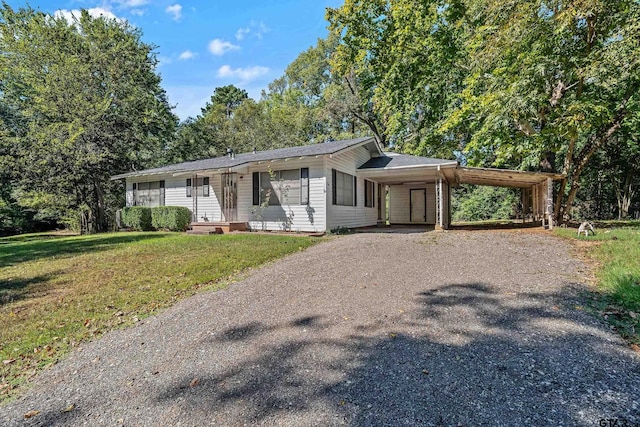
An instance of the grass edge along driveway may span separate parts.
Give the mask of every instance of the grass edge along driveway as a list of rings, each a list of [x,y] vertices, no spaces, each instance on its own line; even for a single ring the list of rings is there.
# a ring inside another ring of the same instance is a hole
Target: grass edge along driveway
[[[147,232],[143,233],[116,233],[81,236],[56,236],[47,233],[0,238],[0,325],[0,403],[16,396],[27,380],[65,356],[71,349],[112,329],[128,326],[201,290],[222,289],[248,270],[310,246],[319,239],[299,236],[237,234],[202,236],[189,236],[182,233]]]
[[[556,229],[556,233],[564,238],[570,239],[576,248],[588,257],[595,268],[595,291],[591,296],[591,310],[608,322],[636,351],[640,351],[640,228],[634,220],[629,227],[622,224],[614,224],[608,228],[597,227],[595,235],[577,237],[576,229]]]

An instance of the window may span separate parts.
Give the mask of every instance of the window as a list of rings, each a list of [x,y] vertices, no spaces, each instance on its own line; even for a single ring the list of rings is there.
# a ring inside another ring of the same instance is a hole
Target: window
[[[197,188],[197,197],[209,197],[210,193],[209,181],[209,177],[205,177],[201,178],[197,178],[196,186]],[[192,191],[193,193],[192,184],[192,179],[186,179],[186,197],[192,197]]]
[[[338,171],[334,169],[332,170],[333,190],[333,205],[352,206],[357,206],[357,180],[355,176]]]
[[[258,205],[262,203],[262,198],[269,194],[268,205],[297,205],[309,203],[309,169],[307,168],[267,172],[253,172],[253,204]]]
[[[365,202],[365,207],[369,207],[372,208],[375,206],[374,197],[374,183],[370,181],[366,180],[364,180],[365,186],[365,191],[364,195],[365,199],[364,204]]]
[[[134,206],[146,206],[150,207],[165,206],[165,181],[154,181],[152,182],[141,182],[133,184]]]

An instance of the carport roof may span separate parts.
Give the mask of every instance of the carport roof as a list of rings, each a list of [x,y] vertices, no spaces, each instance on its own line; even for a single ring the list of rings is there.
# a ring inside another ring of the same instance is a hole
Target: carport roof
[[[534,185],[544,182],[548,179],[558,180],[564,177],[560,174],[524,171],[505,169],[466,167],[460,166],[457,161],[416,156],[390,152],[385,152],[381,156],[371,158],[358,169],[365,174],[391,184],[415,181],[425,178],[429,179],[440,173],[448,181],[455,184],[469,184],[518,188],[528,188]]]
[[[557,180],[562,179],[563,175],[559,174],[502,169],[488,168],[466,167],[458,166],[455,172],[456,183],[460,184],[464,183],[469,184],[518,188],[527,188],[545,181],[548,179]]]

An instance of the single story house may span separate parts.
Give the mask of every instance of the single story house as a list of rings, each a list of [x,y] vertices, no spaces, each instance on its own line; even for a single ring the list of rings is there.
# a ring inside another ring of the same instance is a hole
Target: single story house
[[[323,232],[335,229],[371,226],[381,223],[434,225],[446,229],[450,223],[450,188],[461,183],[515,187],[522,188],[524,210],[536,220],[544,221],[548,211],[548,193],[554,179],[560,179],[561,175],[508,170],[462,167],[457,161],[422,157],[383,151],[374,138],[367,137],[240,154],[229,153],[225,156],[188,162],[116,175],[112,179],[126,179],[126,206],[184,206],[191,210],[194,227],[210,224],[243,225],[237,228],[315,232]]]

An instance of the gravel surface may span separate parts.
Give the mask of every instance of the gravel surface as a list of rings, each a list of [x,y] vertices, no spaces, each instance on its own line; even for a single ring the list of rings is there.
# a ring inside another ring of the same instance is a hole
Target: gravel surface
[[[616,419],[620,425],[640,425],[640,358],[601,322],[583,310],[583,286],[578,284],[586,269],[582,263],[570,257],[568,244],[549,235],[527,231],[507,232],[456,231],[407,234],[358,234],[332,239],[259,270],[224,291],[196,295],[130,329],[113,332],[73,353],[69,358],[39,376],[25,396],[0,408],[0,426],[42,425],[133,426],[268,425],[287,426],[518,425],[600,425],[600,419]],[[33,409],[41,412],[25,421],[23,415]]]

